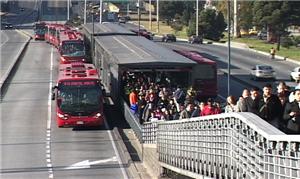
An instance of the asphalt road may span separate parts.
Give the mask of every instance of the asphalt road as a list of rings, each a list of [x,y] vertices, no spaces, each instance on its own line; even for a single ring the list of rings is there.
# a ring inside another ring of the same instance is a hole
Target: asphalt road
[[[119,178],[128,178],[125,170],[122,166],[122,162],[114,140],[109,129],[105,127],[94,129],[87,129],[57,128],[55,118],[55,103],[50,100],[49,93],[51,87],[55,82],[57,75],[57,63],[58,56],[57,51],[48,44],[42,41],[32,41],[29,45],[27,50],[15,74],[9,84],[0,107],[2,111],[1,118],[1,131],[0,135],[1,143],[1,168],[0,173],[1,178],[30,178],[34,179],[49,178],[99,178],[99,176],[112,179]]]

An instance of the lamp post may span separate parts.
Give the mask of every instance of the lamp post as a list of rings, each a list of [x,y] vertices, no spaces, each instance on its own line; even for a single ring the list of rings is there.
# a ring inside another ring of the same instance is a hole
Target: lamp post
[[[87,0],[85,0],[84,5],[84,24],[86,24],[86,10]]]
[[[228,30],[227,28],[228,36],[228,82],[227,86],[228,84],[227,94],[229,97],[230,93],[230,80],[231,66],[230,68],[231,64],[231,55],[230,40],[231,32],[230,34],[231,29],[231,25],[230,21],[231,23],[230,17],[231,19],[230,10],[230,0],[227,0],[228,5],[227,3],[228,8],[227,6],[228,12]]]
[[[138,12],[138,36],[140,36],[140,0],[138,0],[137,6]]]
[[[149,29],[152,30],[152,0],[149,0]]]
[[[196,0],[196,36],[200,35],[199,34],[199,28],[198,30],[199,26],[198,28],[199,20],[198,21],[199,14],[199,0]]]
[[[94,57],[94,48],[95,50],[94,45],[94,11],[91,12],[92,18],[92,35],[91,39],[92,49],[92,60]]]
[[[99,17],[99,21],[100,25],[102,22],[102,18],[103,6],[103,0],[100,0],[100,2],[99,7],[100,5],[99,9],[100,7]]]
[[[160,30],[159,29],[159,0],[157,0],[157,8],[156,9],[157,13],[156,11],[157,16],[156,20],[157,18],[157,32],[158,34]]]
[[[67,0],[67,20],[71,19],[70,18],[70,0]]]

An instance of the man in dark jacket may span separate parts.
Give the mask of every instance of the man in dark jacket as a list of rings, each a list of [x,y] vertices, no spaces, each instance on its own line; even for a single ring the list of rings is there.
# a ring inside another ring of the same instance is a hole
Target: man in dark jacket
[[[287,121],[286,133],[293,134],[300,134],[300,88],[296,88],[294,93],[294,97],[295,99],[293,102],[289,103],[286,104],[283,117],[284,120]]]
[[[242,104],[242,108],[245,110],[242,112],[251,112],[257,115],[259,114],[259,104],[260,96],[259,89],[256,87],[252,87],[254,88],[251,88],[250,92],[250,96],[245,98],[244,97],[244,102]]]
[[[275,127],[279,128],[278,124],[279,120],[282,116],[281,117],[282,106],[280,101],[277,95],[272,94],[272,88],[271,84],[266,84],[263,88],[263,95],[260,99],[258,105],[258,109],[259,109],[258,113],[261,118],[267,121]]]

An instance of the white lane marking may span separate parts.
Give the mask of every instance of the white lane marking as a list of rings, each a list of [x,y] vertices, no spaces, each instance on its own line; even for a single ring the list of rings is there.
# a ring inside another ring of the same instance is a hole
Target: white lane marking
[[[106,159],[98,160],[90,162],[89,160],[85,160],[71,165],[71,166],[64,168],[67,169],[78,169],[89,168],[92,166],[90,165],[95,165],[103,163],[106,163],[112,161],[117,161],[117,157],[116,156]]]
[[[117,157],[117,160],[119,164],[119,166],[121,170],[123,175],[123,179],[127,179],[129,178],[123,166],[122,165],[120,157],[118,152],[114,141],[110,130],[107,130],[107,131],[109,135],[110,140],[112,144],[114,151]],[[109,129],[109,126],[107,122],[106,121],[105,119],[104,122],[106,129]]]
[[[50,79],[49,86],[48,103],[48,114],[46,130],[46,159],[48,170],[48,177],[52,179],[53,178],[54,178],[52,165],[51,158],[51,153],[50,155],[51,147],[51,142],[50,144],[51,138],[51,122],[52,114],[51,116],[52,102],[52,98],[51,100],[52,92],[52,87],[53,63],[53,48],[51,48],[50,63]]]

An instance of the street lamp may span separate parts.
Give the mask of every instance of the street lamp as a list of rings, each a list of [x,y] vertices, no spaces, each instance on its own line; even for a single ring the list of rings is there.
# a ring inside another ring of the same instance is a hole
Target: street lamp
[[[138,37],[140,34],[140,0],[138,0],[137,5],[136,4],[138,11]]]
[[[67,0],[67,20],[71,19],[70,18],[70,0]]]
[[[199,0],[196,0],[196,36],[200,35],[199,34],[199,28],[198,30],[199,26],[198,28],[199,20],[198,21],[199,14]]]
[[[92,55],[91,53],[92,56],[92,60],[94,57],[94,48],[95,50],[94,44],[95,46],[94,41],[94,14],[97,13],[93,10],[91,11],[92,19],[92,29],[91,42]]]
[[[231,95],[230,94],[230,80],[231,66],[230,68],[231,62],[231,55],[230,40],[231,33],[230,32],[231,28],[230,17],[231,19],[230,12],[230,0],[227,0],[228,4],[227,3],[228,8],[227,6],[228,12],[228,30],[227,28],[228,36],[228,85],[227,83],[228,87],[227,96]]]
[[[152,2],[151,1],[153,0],[149,0],[149,29],[152,30]]]
[[[157,13],[156,11],[157,17],[157,19],[156,17],[157,21],[157,33],[159,33],[159,0],[157,0],[157,8],[156,9]]]
[[[86,24],[86,10],[87,4],[87,0],[85,0],[84,5],[84,24]]]
[[[102,19],[103,5],[103,0],[100,0],[99,9],[100,13],[99,11],[99,23],[101,24],[102,23]]]

